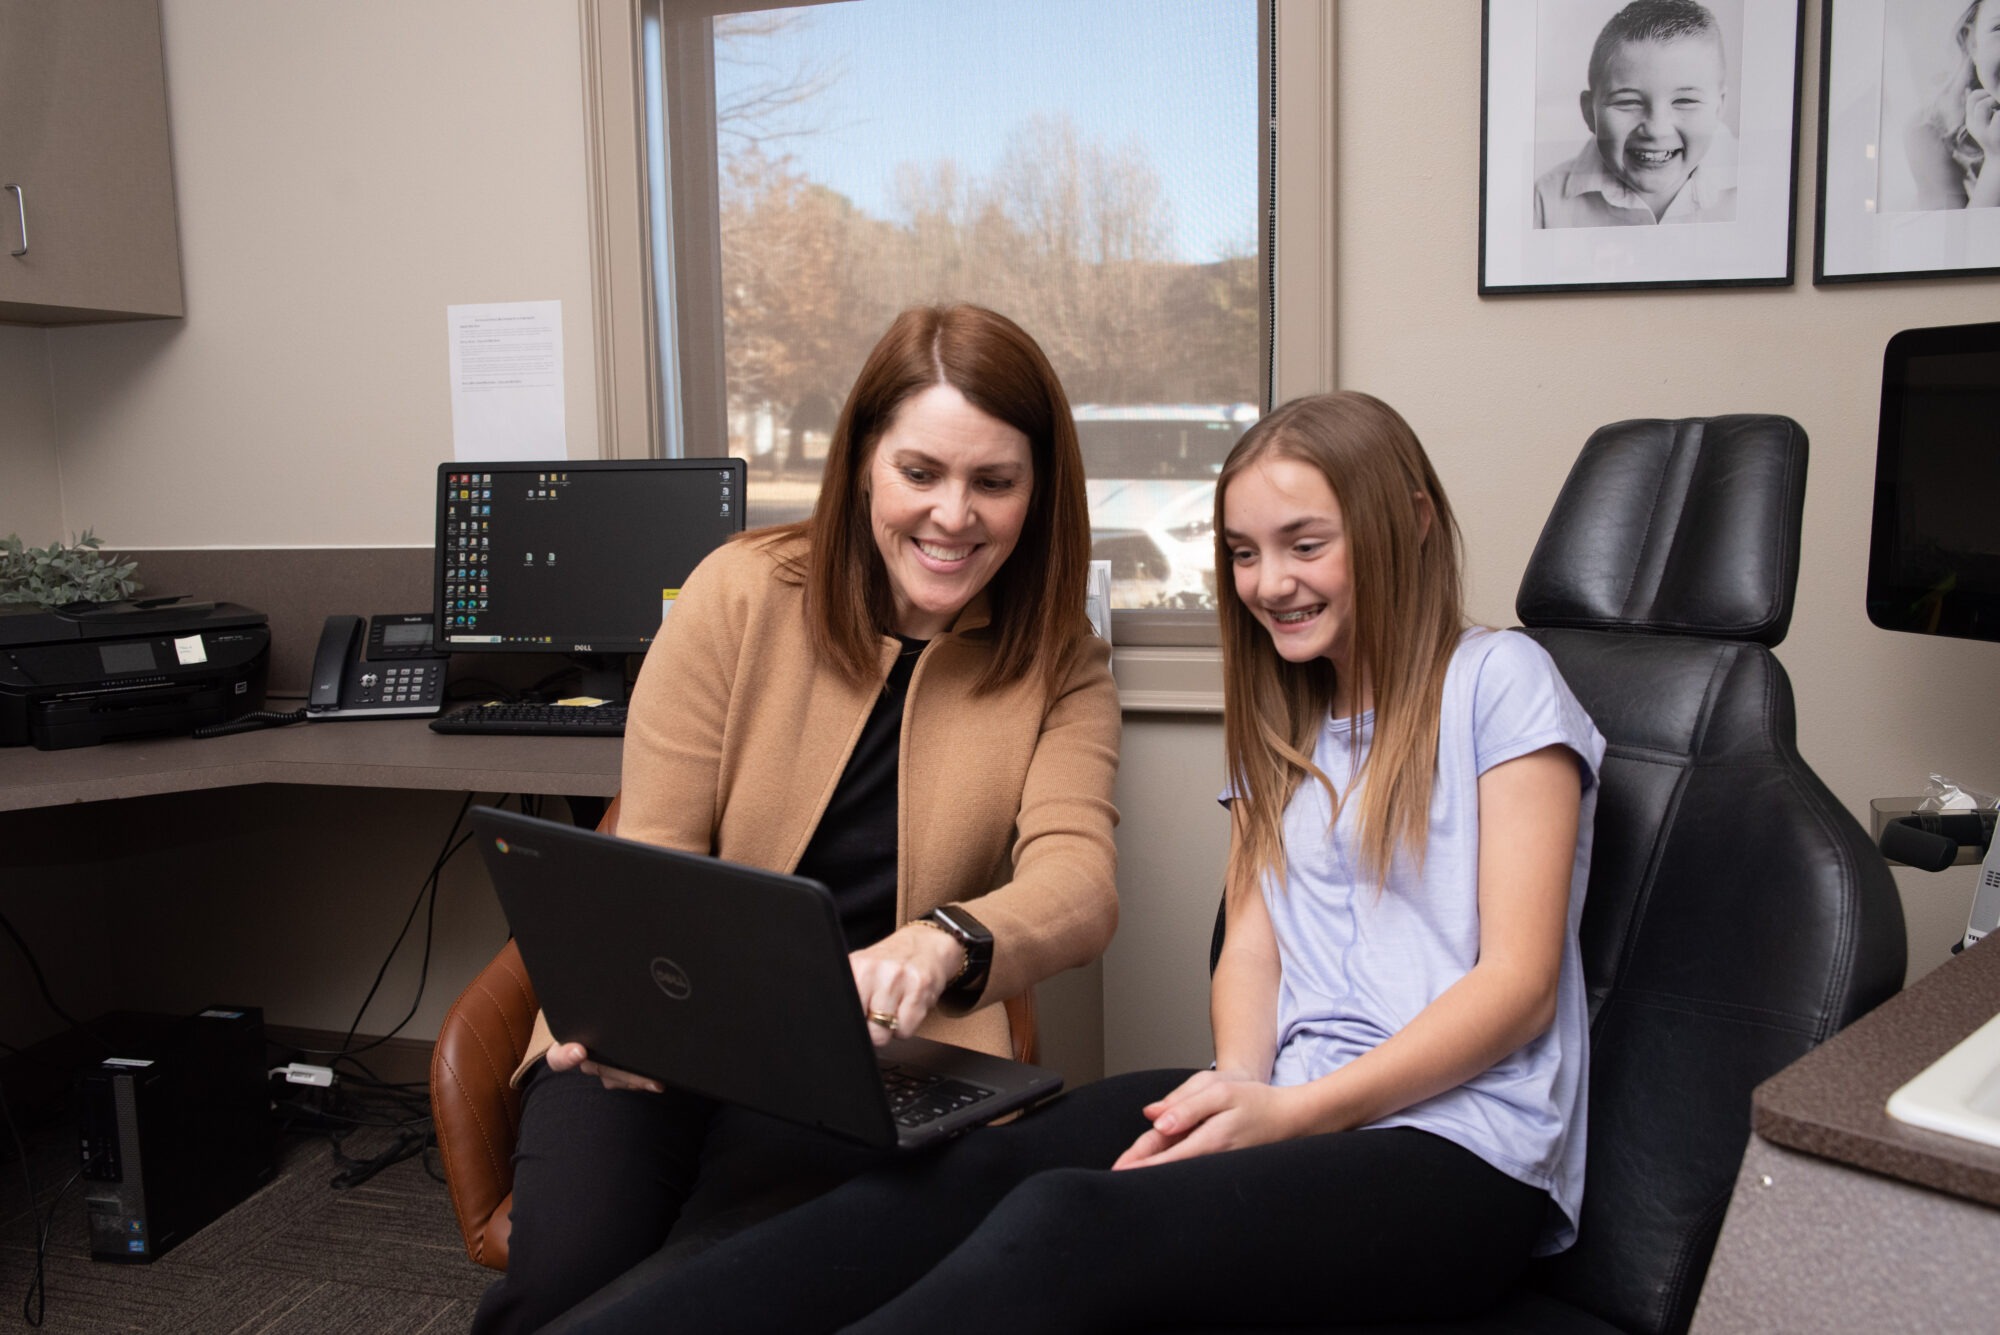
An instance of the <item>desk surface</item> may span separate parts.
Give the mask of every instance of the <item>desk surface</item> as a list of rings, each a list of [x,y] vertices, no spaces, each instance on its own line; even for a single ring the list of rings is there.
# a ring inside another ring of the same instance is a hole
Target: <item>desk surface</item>
[[[1888,1096],[2000,1011],[2000,939],[1990,938],[1947,962],[1757,1088],[1753,1102],[1753,1126],[1760,1136],[1779,1145],[1984,1204],[2000,1206],[2000,1149],[1906,1125],[1887,1116]]]
[[[395,719],[308,723],[202,740],[183,737],[120,741],[50,753],[26,747],[0,749],[0,812],[201,789],[269,783],[490,792],[513,792],[609,797],[618,792],[623,740],[612,738],[441,735],[430,731],[425,720]]]

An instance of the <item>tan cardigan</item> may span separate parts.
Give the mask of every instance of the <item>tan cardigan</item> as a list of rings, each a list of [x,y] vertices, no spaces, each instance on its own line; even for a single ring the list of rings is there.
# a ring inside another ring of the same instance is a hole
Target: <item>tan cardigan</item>
[[[1111,940],[1116,921],[1113,789],[1121,718],[1106,644],[1093,638],[1084,645],[1052,699],[1034,678],[979,697],[972,691],[991,650],[983,597],[923,651],[908,688],[900,748],[897,923],[906,923],[945,903],[964,902],[996,938],[991,972],[977,1008],[965,1016],[932,1015],[920,1033],[1002,1055],[1011,1050],[1004,1000],[1057,973],[1097,959]],[[856,686],[817,666],[804,614],[804,587],[780,571],[777,555],[755,537],[723,546],[690,576],[641,670],[631,701],[624,747],[620,836],[789,872],[802,856],[895,660],[898,642],[883,636],[876,680]],[[519,1077],[554,1041],[540,1016]]]

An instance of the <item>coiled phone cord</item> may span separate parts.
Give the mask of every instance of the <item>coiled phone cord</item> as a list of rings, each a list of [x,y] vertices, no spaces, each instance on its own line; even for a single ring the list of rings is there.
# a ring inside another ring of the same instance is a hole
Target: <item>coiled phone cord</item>
[[[308,718],[308,709],[303,707],[290,712],[253,711],[221,723],[199,726],[192,730],[192,737],[201,738],[221,736],[302,722]]]

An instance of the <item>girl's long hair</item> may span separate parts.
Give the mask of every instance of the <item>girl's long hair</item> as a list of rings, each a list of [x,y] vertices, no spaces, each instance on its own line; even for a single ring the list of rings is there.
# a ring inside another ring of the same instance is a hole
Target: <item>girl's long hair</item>
[[[1258,422],[1232,450],[1219,477],[1215,500],[1218,571],[1234,569],[1224,531],[1226,496],[1234,479],[1268,458],[1291,458],[1322,473],[1340,505],[1352,587],[1354,666],[1372,696],[1373,740],[1360,766],[1337,783],[1311,761],[1317,734],[1330,714],[1336,686],[1335,667],[1324,658],[1298,665],[1283,660],[1228,578],[1218,580],[1225,691],[1224,756],[1234,793],[1227,893],[1255,893],[1264,875],[1284,872],[1282,813],[1308,775],[1327,790],[1336,821],[1345,800],[1359,794],[1358,833],[1361,871],[1382,885],[1399,850],[1421,865],[1425,850],[1445,674],[1465,624],[1457,522],[1426,454],[1406,422],[1388,405],[1365,393],[1341,392],[1295,399]]]

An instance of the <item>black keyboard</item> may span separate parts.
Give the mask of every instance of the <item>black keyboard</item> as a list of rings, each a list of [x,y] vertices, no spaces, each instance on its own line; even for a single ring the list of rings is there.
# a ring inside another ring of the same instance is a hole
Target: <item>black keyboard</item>
[[[923,1070],[885,1061],[879,1065],[892,1113],[900,1126],[915,1127],[993,1096],[992,1090]]]
[[[585,705],[490,703],[461,709],[434,719],[429,726],[435,732],[450,734],[512,734],[623,737],[627,709],[623,704]]]

